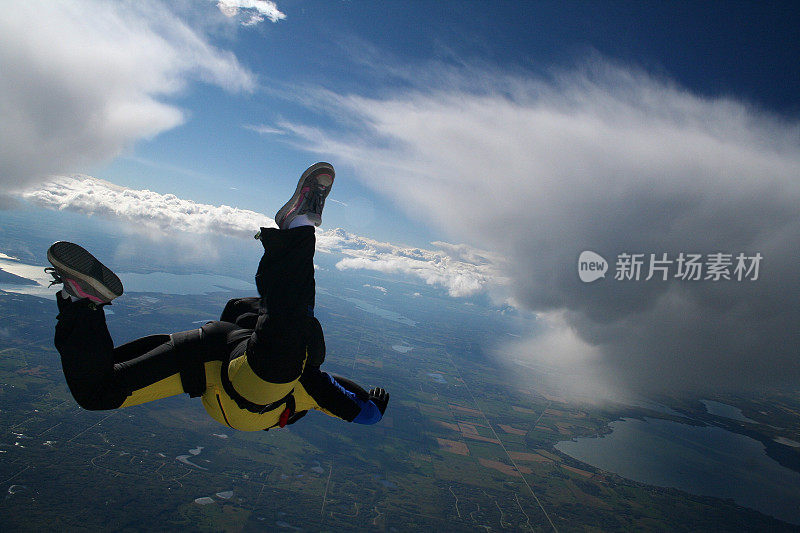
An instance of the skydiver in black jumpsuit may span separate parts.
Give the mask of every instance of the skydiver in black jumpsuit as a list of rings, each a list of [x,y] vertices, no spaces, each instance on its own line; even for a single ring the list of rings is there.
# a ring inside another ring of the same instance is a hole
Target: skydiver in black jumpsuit
[[[105,410],[135,405],[182,393],[201,398],[208,413],[220,423],[239,430],[252,431],[290,425],[313,408],[352,423],[373,424],[381,419],[390,397],[382,387],[366,391],[346,378],[330,375],[319,369],[326,353],[322,328],[313,314],[315,291],[313,257],[315,246],[315,226],[320,225],[322,210],[336,173],[329,163],[316,163],[303,172],[294,195],[275,215],[279,228],[261,228],[258,236],[265,250],[255,277],[260,297],[229,300],[219,321],[210,322],[198,329],[178,333],[146,336],[115,348],[106,325],[103,307],[123,293],[122,283],[116,275],[79,245],[62,241],[54,243],[48,251],[54,283],[64,283],[56,298],[59,312],[54,341],[61,356],[64,375],[74,399],[87,410]]]

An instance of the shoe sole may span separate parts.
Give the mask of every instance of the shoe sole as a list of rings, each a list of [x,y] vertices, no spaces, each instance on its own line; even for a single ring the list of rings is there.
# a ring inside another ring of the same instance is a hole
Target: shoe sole
[[[310,176],[321,169],[330,170],[330,182],[326,183],[322,180],[318,182],[327,187],[331,186],[335,178],[335,172],[331,164],[324,162],[320,162],[311,166],[303,172],[299,180],[295,193],[285,205],[276,213],[275,222],[280,228],[282,225],[279,221],[286,217],[299,199],[304,182]],[[318,227],[321,223],[321,219],[318,220],[317,217],[310,217]]]
[[[108,268],[82,247],[76,244],[64,241],[59,241],[50,246],[47,252],[48,261],[55,267],[69,277],[76,279],[87,284],[100,295],[109,301],[123,294],[123,286],[121,280]]]

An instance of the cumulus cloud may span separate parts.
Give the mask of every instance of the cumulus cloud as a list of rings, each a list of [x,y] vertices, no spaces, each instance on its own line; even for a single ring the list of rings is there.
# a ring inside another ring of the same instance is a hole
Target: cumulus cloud
[[[463,256],[452,256],[447,249],[465,249],[466,247],[440,242],[431,243],[440,250],[429,250],[418,248],[409,248],[358,236],[338,228],[324,233],[324,239],[318,241],[318,248],[322,251],[340,250],[346,257],[337,262],[336,266],[339,270],[356,269],[363,269],[392,274],[401,274],[415,277],[432,286],[445,287],[451,297],[463,297],[485,292],[493,297],[507,282],[501,273],[501,266],[504,262],[501,257],[485,251],[478,250],[464,255],[484,258],[493,257],[491,262],[485,260],[474,262]]]
[[[86,175],[52,177],[50,182],[24,192],[21,197],[40,206],[54,209],[75,211],[89,215],[99,215],[127,222],[126,227],[155,239],[162,239],[167,236],[184,243],[181,249],[192,250],[186,243],[196,240],[183,234],[210,234],[250,239],[260,227],[276,227],[274,220],[265,214],[224,205],[216,206],[183,199],[171,194],[162,194],[154,191],[129,189]],[[430,285],[445,288],[452,296],[467,296],[496,289],[504,280],[498,275],[500,259],[487,252],[460,245],[439,242],[433,243],[437,250],[403,247],[358,236],[338,228],[325,231],[317,229],[317,250],[322,253],[335,253],[345,256],[335,265],[339,270],[360,269],[410,275]],[[213,253],[206,247],[202,247],[197,254]],[[374,286],[376,290],[386,291],[384,287]]]
[[[217,5],[221,12],[226,16],[230,18],[238,17],[240,14],[244,14],[248,17],[240,23],[244,26],[252,26],[264,21],[265,17],[274,23],[286,18],[286,15],[279,10],[274,2],[267,0],[218,0]]]
[[[58,176],[38,188],[23,193],[23,197],[41,206],[57,209],[65,209],[95,215],[107,216],[146,226],[164,233],[183,231],[195,233],[214,233],[237,237],[252,237],[259,227],[272,220],[260,213],[224,205],[218,206],[203,204],[179,198],[172,194],[162,194],[148,190],[127,189],[106,181],[84,175]]]
[[[545,78],[471,69],[458,73],[441,69],[439,85],[375,97],[347,94],[316,93],[308,97],[340,123],[329,129],[285,122],[280,125],[307,149],[335,156],[355,169],[366,185],[395,199],[412,217],[434,224],[453,238],[509,259],[501,266],[516,303],[538,313],[552,342],[534,341],[527,347],[527,358],[598,376],[617,389],[666,392],[767,387],[795,384],[800,378],[800,343],[796,332],[800,317],[800,275],[796,248],[800,236],[800,124],[731,98],[698,96],[665,79],[597,59],[580,68]],[[761,278],[755,282],[617,281],[609,276],[592,284],[582,284],[577,275],[577,258],[584,249],[596,251],[612,262],[619,253],[742,253],[763,255]],[[391,261],[372,263],[393,271]],[[342,266],[360,263],[355,255]]]
[[[19,190],[30,184],[41,182],[48,174],[80,171],[91,165],[112,159],[139,139],[151,137],[184,122],[184,112],[164,99],[180,92],[192,81],[198,80],[217,85],[231,91],[249,91],[255,87],[254,75],[241,65],[231,53],[214,47],[202,33],[191,28],[158,1],[116,2],[77,0],[62,2],[32,0],[4,4],[0,18],[0,184],[0,192]]]

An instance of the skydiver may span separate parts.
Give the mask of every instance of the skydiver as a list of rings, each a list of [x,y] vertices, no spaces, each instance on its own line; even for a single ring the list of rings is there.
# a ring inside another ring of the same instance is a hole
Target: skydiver
[[[48,249],[48,260],[53,266],[46,269],[63,288],[57,293],[58,314],[54,342],[61,356],[63,370],[68,387],[78,404],[87,410],[108,410],[140,404],[183,393],[200,398],[207,412],[215,420],[234,429],[248,431],[263,430],[293,423],[313,409],[352,423],[374,424],[382,418],[390,396],[382,387],[367,391],[349,379],[330,375],[320,369],[326,353],[322,327],[314,315],[315,287],[313,257],[315,249],[315,227],[320,225],[324,203],[336,176],[331,164],[322,162],[312,165],[301,176],[294,195],[274,216],[278,228],[262,228],[256,236],[265,248],[255,276],[259,297],[231,299],[217,321],[207,322],[202,328],[177,333],[152,335],[115,347],[105,322],[104,307],[124,293],[122,283],[114,273],[79,245],[59,240]]]

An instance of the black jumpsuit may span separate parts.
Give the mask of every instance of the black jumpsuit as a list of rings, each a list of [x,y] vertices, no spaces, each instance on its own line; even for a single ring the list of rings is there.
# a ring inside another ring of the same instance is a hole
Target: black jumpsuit
[[[256,274],[256,284],[261,297],[236,299],[229,301],[219,321],[210,322],[198,329],[169,335],[151,335],[114,348],[102,308],[95,309],[85,301],[73,302],[58,296],[59,313],[55,337],[67,383],[77,402],[86,409],[99,410],[131,406],[186,392],[193,396],[200,396],[208,413],[216,420],[235,429],[253,431],[291,423],[312,408],[344,420],[370,424],[377,422],[382,415],[363,388],[347,379],[330,376],[319,368],[326,352],[321,328],[313,313],[315,290],[313,259],[315,235],[313,226],[302,226],[291,230],[261,229],[261,241],[265,249]]]

